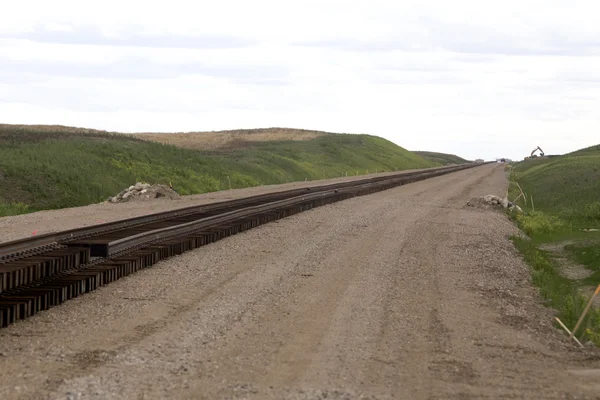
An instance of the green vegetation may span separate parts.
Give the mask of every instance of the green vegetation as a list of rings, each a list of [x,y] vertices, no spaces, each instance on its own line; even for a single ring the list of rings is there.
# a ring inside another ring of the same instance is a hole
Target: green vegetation
[[[564,218],[577,224],[599,221],[600,213],[600,145],[562,156],[544,159],[528,160],[515,165],[512,173],[513,177],[523,188],[529,199],[533,197],[535,209],[548,213],[559,214]],[[513,186],[513,192],[517,194],[517,188]]]
[[[574,152],[568,154],[568,156],[585,155],[593,154],[598,155],[600,152],[600,145],[595,145],[587,148],[581,149]]]
[[[582,283],[595,287],[600,281],[600,240],[596,239],[587,240],[565,246],[565,250],[570,253],[574,261],[588,268],[592,273],[590,276],[582,280]]]
[[[470,162],[458,156],[451,154],[439,153],[435,152],[423,151],[414,151],[413,153],[417,154],[421,156],[426,159],[436,163],[444,165],[449,164],[460,164],[467,163]]]
[[[99,202],[138,181],[166,184],[170,182],[180,194],[204,193],[223,189],[282,183],[306,179],[310,180],[393,170],[432,167],[436,164],[378,137],[366,135],[328,135],[305,141],[259,142],[243,148],[221,151],[203,152],[142,140],[132,136],[84,129],[46,126],[38,127],[0,125],[0,216],[17,214],[29,211],[77,206]]]
[[[525,260],[532,268],[532,280],[540,289],[540,294],[559,312],[558,316],[564,324],[572,329],[576,324],[589,298],[582,295],[575,284],[559,273],[559,268],[549,252],[541,251],[532,241],[518,237],[512,237],[515,246],[522,254]],[[591,340],[600,347],[600,309],[592,308],[585,318],[581,328],[576,332],[576,336],[583,340]]]
[[[522,230],[530,236],[538,236],[542,235],[546,236],[549,234],[554,234],[565,230],[568,226],[565,222],[556,216],[538,211],[531,211],[526,215],[520,215],[516,217]]]
[[[30,209],[26,204],[16,202],[18,203],[4,204],[6,203],[0,203],[0,216],[8,216],[24,214],[32,211]]]
[[[516,164],[511,170],[511,185],[509,197],[513,199],[519,198],[517,202],[526,212],[515,217],[519,226],[532,239],[513,238],[516,246],[533,269],[533,280],[540,288],[541,292],[559,312],[561,320],[572,329],[589,297],[588,292],[600,283],[600,232],[583,230],[589,228],[600,229],[600,146],[593,146],[563,156],[529,160]],[[593,341],[600,346],[600,310],[594,308],[585,321],[584,328],[578,333],[582,338]],[[578,280],[569,280],[561,274],[560,256],[566,256],[574,262],[590,270],[589,276]],[[543,251],[539,248],[550,244],[559,251]]]

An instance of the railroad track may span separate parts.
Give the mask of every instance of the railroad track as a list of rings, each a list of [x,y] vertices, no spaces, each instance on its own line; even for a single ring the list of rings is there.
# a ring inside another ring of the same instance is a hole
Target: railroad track
[[[202,246],[266,223],[316,207],[358,196],[366,195],[398,186],[478,166],[483,164],[467,164],[456,166],[431,169],[308,188],[290,190],[199,206],[188,207],[160,213],[44,235],[0,244],[0,327],[4,327],[135,272],[153,265],[162,260]]]

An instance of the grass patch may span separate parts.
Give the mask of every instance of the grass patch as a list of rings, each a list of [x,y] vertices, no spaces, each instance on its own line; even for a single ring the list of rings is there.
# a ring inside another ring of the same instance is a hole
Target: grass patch
[[[600,248],[596,242],[595,244],[591,244],[583,245],[582,244],[565,246],[565,249],[571,251],[576,261],[581,264],[600,271]]]
[[[565,211],[560,212],[560,217],[566,221],[568,221],[572,224],[582,227],[595,227],[600,230],[600,202],[592,202],[594,203],[583,204],[579,208],[575,209],[569,209]]]
[[[24,214],[34,211],[28,205],[21,203],[14,203],[8,204],[4,203],[0,203],[0,217],[17,215]]]
[[[588,300],[580,294],[575,285],[559,273],[558,267],[547,252],[541,250],[530,240],[517,236],[511,238],[515,246],[521,253],[525,261],[531,266],[533,283],[539,287],[540,293],[544,298],[548,300],[550,305],[558,311],[558,317],[569,327],[574,327]],[[590,340],[600,347],[600,310],[592,309],[588,314],[577,334],[580,340]]]
[[[592,273],[592,275],[582,280],[580,284],[591,286],[595,288],[600,280],[600,241],[583,241],[585,242],[575,243],[564,247],[565,251],[567,251],[575,262],[588,268]]]
[[[561,231],[570,230],[570,227],[567,222],[556,216],[538,211],[533,211],[527,214],[516,215],[516,218],[522,230],[530,236],[538,236],[542,235],[547,236]]]

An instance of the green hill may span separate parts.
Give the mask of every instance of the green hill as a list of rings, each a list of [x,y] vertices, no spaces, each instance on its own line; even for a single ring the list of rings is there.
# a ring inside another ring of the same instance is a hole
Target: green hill
[[[458,156],[451,154],[440,153],[436,152],[424,151],[414,151],[413,153],[417,154],[421,156],[426,159],[436,163],[445,165],[446,164],[460,164],[467,163],[470,162]]]
[[[513,168],[514,176],[528,196],[533,196],[536,210],[552,213],[559,213],[565,215],[587,217],[594,216],[589,214],[593,209],[595,204],[600,204],[600,146],[593,146],[565,155],[551,158],[527,160],[519,163]],[[597,216],[600,218],[600,209]]]
[[[568,156],[579,155],[590,155],[595,154],[597,157],[600,153],[600,145],[595,145],[587,148],[581,149],[574,152],[568,154]]]
[[[0,125],[0,216],[44,209],[52,209],[84,205],[102,201],[137,181],[153,183],[171,183],[180,194],[191,194],[215,191],[231,187],[236,188],[301,180],[310,180],[360,174],[385,170],[398,170],[431,167],[437,165],[382,138],[366,135],[330,134],[303,141],[267,141],[232,149],[215,151],[201,151],[143,140],[129,135],[93,130],[55,126],[32,126]]]
[[[593,146],[566,155],[526,160],[512,167],[510,199],[515,199],[521,192],[516,183],[520,186],[527,196],[527,203],[520,197],[519,204],[525,209],[525,214],[515,216],[520,228],[526,232],[531,240],[519,236],[512,239],[532,268],[532,281],[540,287],[540,292],[558,311],[558,315],[564,324],[573,329],[591,295],[600,282],[600,232],[595,230],[600,228],[600,146]],[[592,308],[578,333],[581,341],[591,340],[600,347],[600,308]],[[571,271],[579,271],[575,275]]]

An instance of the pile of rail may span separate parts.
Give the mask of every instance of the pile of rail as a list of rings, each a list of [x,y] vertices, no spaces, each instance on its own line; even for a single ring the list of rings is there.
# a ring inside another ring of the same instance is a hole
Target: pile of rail
[[[314,187],[290,190],[198,206],[188,207],[160,213],[28,238],[0,244],[0,327],[6,327],[19,319],[23,319],[135,272],[153,265],[162,260],[266,223],[319,206],[363,195],[477,166],[483,164],[465,164],[459,166],[436,168]]]

